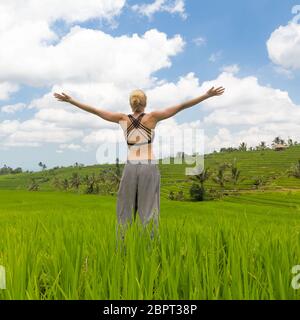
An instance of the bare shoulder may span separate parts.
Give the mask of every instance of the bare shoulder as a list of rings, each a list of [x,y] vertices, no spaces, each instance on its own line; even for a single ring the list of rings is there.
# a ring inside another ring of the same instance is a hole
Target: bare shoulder
[[[162,120],[162,116],[163,112],[162,110],[155,110],[150,112],[149,113],[149,120],[154,123],[155,123],[155,124],[161,120]]]
[[[128,115],[124,113],[118,113],[118,119],[119,123],[121,121],[128,121]]]
[[[156,114],[156,111],[152,111],[150,112],[145,114],[144,119],[144,121],[148,123],[150,127],[154,128],[158,121],[158,118]]]
[[[119,113],[120,121],[126,121],[128,118],[128,114],[123,113]]]
[[[115,122],[119,123],[121,126],[122,128],[125,124],[126,127],[126,122],[127,124],[129,120],[128,119],[128,115],[124,113],[118,112],[117,115],[116,120]]]
[[[148,116],[146,117],[150,119],[148,120],[152,120],[157,121],[159,111],[157,110],[153,110],[155,111],[152,111],[146,114]]]

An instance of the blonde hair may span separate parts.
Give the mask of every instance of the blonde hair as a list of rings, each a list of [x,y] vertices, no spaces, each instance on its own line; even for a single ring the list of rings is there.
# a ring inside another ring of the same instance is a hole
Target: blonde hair
[[[145,93],[142,90],[138,89],[131,92],[129,101],[133,112],[141,112],[146,107],[147,101],[147,97]]]

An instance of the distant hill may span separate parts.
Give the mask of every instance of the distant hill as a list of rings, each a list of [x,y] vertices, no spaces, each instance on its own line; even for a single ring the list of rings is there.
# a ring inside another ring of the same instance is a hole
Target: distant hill
[[[209,168],[211,172],[216,172],[219,165],[236,161],[236,165],[240,173],[240,179],[235,186],[232,181],[225,182],[224,189],[228,191],[233,190],[255,190],[255,180],[260,180],[264,182],[258,187],[267,190],[300,189],[300,179],[288,175],[288,170],[300,160],[300,146],[296,145],[288,148],[282,151],[276,151],[268,149],[263,151],[243,151],[223,152],[213,153],[205,155],[204,162],[205,168]],[[62,179],[69,179],[75,171],[82,177],[94,173],[96,174],[102,170],[116,167],[112,164],[80,167],[72,167],[74,166],[46,170],[33,173],[23,173],[0,175],[0,189],[27,189],[32,177],[38,182],[41,190],[54,190],[53,181],[55,177]],[[189,196],[189,189],[191,182],[185,174],[185,168],[193,166],[185,164],[165,164],[159,163],[161,175],[161,193],[163,197],[168,197],[170,191],[178,192],[181,189],[185,195]],[[219,185],[211,178],[205,183],[206,189],[220,189]],[[226,178],[230,181],[230,168],[225,171]],[[121,170],[123,166],[121,163]]]

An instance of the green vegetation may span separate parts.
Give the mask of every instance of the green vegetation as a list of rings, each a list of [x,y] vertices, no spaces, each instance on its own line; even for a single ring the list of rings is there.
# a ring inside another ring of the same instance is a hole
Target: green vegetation
[[[170,165],[160,162],[161,182],[161,207],[159,235],[151,240],[150,232],[143,232],[138,218],[126,234],[124,241],[116,237],[116,194],[124,165],[117,160],[116,164],[85,166],[76,162],[74,166],[49,168],[40,161],[40,172],[22,172],[21,168],[13,169],[6,166],[0,169],[0,265],[6,266],[7,290],[0,290],[0,299],[300,299],[300,291],[292,288],[292,268],[300,263],[300,146],[289,141],[289,147],[277,152],[266,147],[262,141],[256,149],[248,149],[246,143],[241,143],[238,149],[231,148],[205,155],[205,169],[197,175],[191,176],[185,174],[186,164],[175,164],[173,158]],[[273,142],[282,144],[280,137]]]
[[[190,200],[195,197],[201,198],[201,194],[205,194],[208,199],[215,198],[222,194],[260,189],[272,191],[278,190],[299,189],[300,185],[299,163],[300,159],[300,144],[292,145],[283,151],[277,152],[267,148],[263,142],[257,147],[259,150],[245,151],[246,145],[241,143],[240,150],[233,150],[205,155],[204,166],[211,173],[201,186],[200,178],[198,185],[184,173],[186,168],[194,165],[180,164],[174,164],[174,159],[171,159],[171,165],[160,162],[161,180],[161,194],[164,199],[181,199]],[[114,164],[87,166],[85,167],[76,163],[74,166],[48,169],[41,163],[41,171],[32,173],[28,172],[0,175],[0,189],[27,189],[32,185],[33,177],[39,191],[48,191],[59,190],[67,192],[108,194],[115,195],[123,168],[123,164]],[[190,190],[193,185],[192,195]]]
[[[260,192],[227,197],[223,200],[196,202],[178,202],[162,199],[159,236],[150,241],[149,232],[141,233],[141,227],[138,223],[128,229],[123,245],[116,240],[115,198],[110,196],[84,195],[73,193],[13,190],[0,190],[0,265],[5,266],[7,277],[7,290],[0,290],[0,299],[300,299],[300,290],[294,290],[291,285],[293,275],[290,270],[300,262],[300,191],[282,192],[278,198],[278,193],[268,193]]]

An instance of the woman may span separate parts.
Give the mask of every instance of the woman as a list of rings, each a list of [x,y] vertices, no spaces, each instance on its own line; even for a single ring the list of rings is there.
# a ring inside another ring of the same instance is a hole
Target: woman
[[[215,88],[213,87],[204,94],[189,101],[160,110],[156,110],[148,113],[144,113],[148,99],[142,90],[134,90],[131,94],[129,100],[133,114],[126,114],[119,112],[114,112],[94,107],[78,102],[68,95],[64,93],[60,94],[54,92],[54,96],[60,101],[68,102],[86,111],[94,114],[105,120],[112,122],[119,123],[123,129],[129,149],[128,157],[123,172],[118,192],[117,209],[117,215],[118,225],[125,226],[132,221],[133,213],[135,219],[137,211],[144,227],[153,219],[154,225],[158,227],[160,206],[160,174],[157,162],[153,154],[152,144],[154,137],[154,130],[158,122],[171,117],[183,110],[199,103],[210,97],[222,95],[225,89],[222,87]]]

